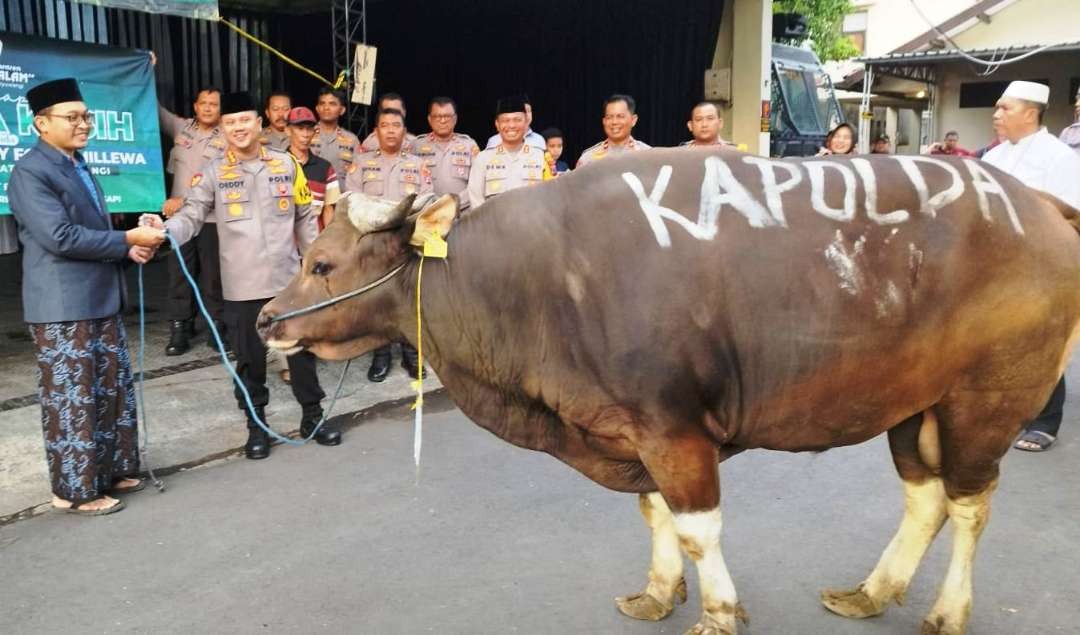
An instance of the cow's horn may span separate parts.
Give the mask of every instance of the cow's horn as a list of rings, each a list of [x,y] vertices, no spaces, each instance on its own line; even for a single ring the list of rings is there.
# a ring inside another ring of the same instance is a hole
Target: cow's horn
[[[357,230],[363,233],[367,233],[400,226],[410,211],[416,195],[408,196],[398,203],[372,198],[354,193],[348,197],[348,217]]]

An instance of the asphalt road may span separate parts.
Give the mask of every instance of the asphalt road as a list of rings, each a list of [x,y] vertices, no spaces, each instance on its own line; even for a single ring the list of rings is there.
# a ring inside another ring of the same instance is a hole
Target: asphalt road
[[[0,528],[0,633],[664,633],[681,633],[698,619],[697,577],[689,575],[691,601],[662,623],[638,623],[617,614],[611,598],[641,589],[645,582],[650,543],[634,497],[604,490],[550,457],[514,448],[470,423],[443,398],[428,399],[422,469],[412,466],[412,415],[405,407],[389,411],[350,430],[342,447],[276,448],[269,461],[230,460],[169,476],[167,493],[149,490],[130,496],[127,510],[102,518],[82,518],[55,512]],[[809,456],[764,452],[741,454],[724,464],[725,555],[741,599],[751,615],[750,634],[913,634],[931,605],[945,570],[950,542],[948,524],[917,574],[906,604],[870,621],[849,621],[829,614],[816,602],[819,587],[857,583],[869,571],[897,526],[901,493],[882,438],[863,445]],[[1047,455],[1010,453],[976,564],[972,635],[1079,633],[1080,427],[1075,417],[1067,417],[1065,438]]]

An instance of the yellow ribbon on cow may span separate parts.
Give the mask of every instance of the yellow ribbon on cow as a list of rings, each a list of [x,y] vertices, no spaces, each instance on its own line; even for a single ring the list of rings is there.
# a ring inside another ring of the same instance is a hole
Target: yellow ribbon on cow
[[[423,266],[426,258],[435,258],[446,259],[448,250],[448,246],[444,239],[436,232],[432,231],[425,238],[417,277],[416,296],[417,342],[417,365],[418,373],[412,385],[417,394],[416,398],[411,408],[416,411],[414,427],[414,461],[417,468],[419,467],[420,450],[422,446],[423,371],[422,312],[421,299]]]

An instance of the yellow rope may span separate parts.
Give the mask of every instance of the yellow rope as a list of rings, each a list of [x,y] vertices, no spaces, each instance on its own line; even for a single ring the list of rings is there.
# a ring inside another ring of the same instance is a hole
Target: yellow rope
[[[322,76],[297,62],[264,42],[246,32],[223,17],[218,17],[219,21],[243,37],[266,49],[294,67],[312,76],[335,89],[340,89],[345,83],[346,70],[340,72],[335,82],[331,82]]]

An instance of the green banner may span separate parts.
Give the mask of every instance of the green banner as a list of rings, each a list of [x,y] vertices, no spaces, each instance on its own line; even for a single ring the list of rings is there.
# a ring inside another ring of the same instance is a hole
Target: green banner
[[[95,122],[89,144],[81,153],[103,187],[109,212],[138,212],[159,210],[165,197],[155,83],[148,52],[5,33],[0,33],[0,214],[10,214],[6,191],[11,171],[18,159],[38,142],[25,94],[27,90],[42,82],[63,77],[75,77]]]
[[[217,20],[219,16],[217,0],[75,0],[76,2],[98,6],[141,11],[152,13],[177,15],[185,17],[212,20]]]

